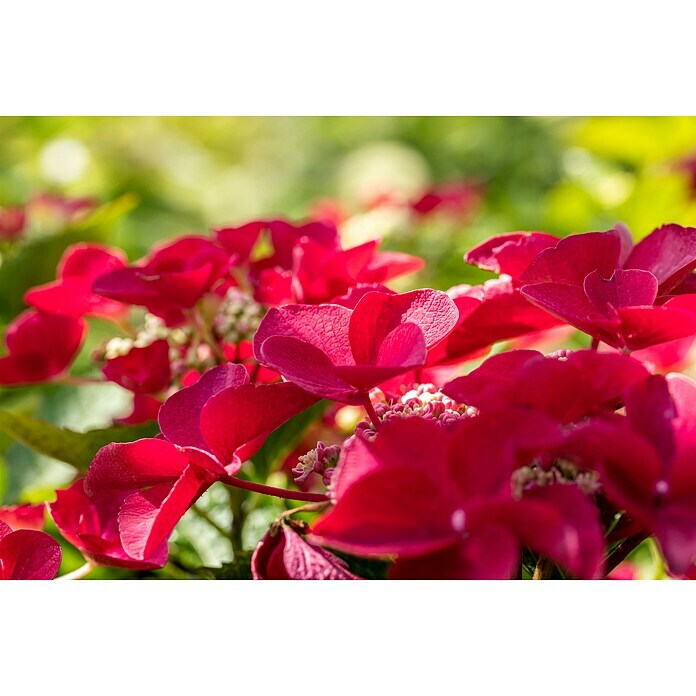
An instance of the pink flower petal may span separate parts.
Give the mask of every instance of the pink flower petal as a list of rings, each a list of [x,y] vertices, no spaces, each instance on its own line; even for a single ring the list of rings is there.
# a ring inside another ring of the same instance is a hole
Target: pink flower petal
[[[519,280],[524,284],[534,284],[543,283],[566,284],[581,287],[586,276],[596,270],[605,278],[611,277],[614,271],[620,267],[632,243],[628,232],[622,228],[605,232],[595,232],[572,235],[560,240],[555,247],[544,250],[533,260]]]
[[[247,384],[237,387],[228,387],[210,398],[201,411],[200,430],[207,444],[221,463],[226,465],[250,457],[262,443],[257,440],[267,435],[291,418],[315,403],[318,399],[291,383],[276,383],[265,385],[255,385]],[[250,448],[248,443],[256,443],[256,448]]]
[[[542,232],[517,232],[492,237],[471,250],[465,255],[464,260],[468,263],[489,271],[510,276],[517,280],[533,260],[545,249],[556,246],[559,241],[557,237]]]
[[[614,317],[614,310],[623,307],[652,306],[657,295],[658,283],[654,275],[648,271],[636,270],[625,270],[617,269],[608,280],[602,277],[598,271],[594,271],[585,278],[583,287],[588,299],[600,313],[610,318]]]
[[[127,497],[120,510],[118,520],[121,539],[125,552],[135,559],[142,560],[148,557],[166,540],[185,513],[216,479],[209,472],[195,466],[188,466],[178,480],[173,484],[157,484],[144,490],[136,492]]]
[[[180,390],[168,398],[159,410],[158,421],[162,434],[171,442],[182,447],[195,447],[206,451],[208,446],[200,430],[200,421],[203,408],[209,399],[228,387],[238,387],[249,382],[248,373],[243,365],[225,364],[214,368],[205,373],[196,384]]]

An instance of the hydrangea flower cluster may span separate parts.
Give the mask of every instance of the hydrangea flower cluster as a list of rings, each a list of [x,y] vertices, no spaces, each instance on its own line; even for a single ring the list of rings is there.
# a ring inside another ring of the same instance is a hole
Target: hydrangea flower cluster
[[[115,334],[91,355],[101,380],[114,383],[133,394],[133,410],[122,423],[157,421],[158,436],[101,447],[88,469],[47,506],[61,538],[83,554],[86,569],[109,565],[146,573],[170,563],[168,543],[180,520],[213,484],[227,486],[234,509],[230,537],[236,560],[256,579],[356,579],[377,577],[437,579],[606,578],[643,542],[655,545],[672,577],[696,577],[696,381],[669,369],[681,364],[696,335],[696,229],[665,224],[636,244],[625,227],[558,238],[537,231],[493,236],[467,253],[464,261],[499,275],[481,285],[396,292],[385,283],[418,271],[424,262],[406,254],[380,250],[379,239],[345,248],[334,222],[265,220],[170,240],[131,264],[120,250],[86,242],[67,248],[53,281],[26,292],[27,310],[7,328],[0,383],[6,386],[53,382],[80,383],[69,371],[94,317],[111,322]],[[53,578],[58,572],[61,546],[43,530],[43,509],[0,508],[0,578]],[[246,513],[270,499],[285,507],[250,554],[242,533]],[[588,349],[563,348],[547,355],[537,350],[562,326],[586,333]],[[418,208],[422,215],[439,206],[424,198]]]

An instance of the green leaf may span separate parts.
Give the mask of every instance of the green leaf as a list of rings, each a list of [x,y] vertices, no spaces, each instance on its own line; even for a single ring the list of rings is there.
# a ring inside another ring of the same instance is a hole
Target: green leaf
[[[81,471],[85,471],[100,448],[112,442],[127,442],[146,437],[154,436],[158,431],[156,424],[152,422],[142,424],[117,426],[80,433],[66,428],[61,428],[45,421],[23,414],[0,411],[0,431],[37,452],[74,466]]]
[[[94,210],[86,217],[73,226],[72,229],[77,230],[84,230],[99,227],[106,226],[116,221],[135,208],[140,203],[140,196],[136,193],[126,193],[114,200],[110,201]]]
[[[271,433],[267,438],[264,444],[252,458],[254,469],[255,478],[261,481],[265,480],[270,472],[274,470],[277,464],[294,449],[309,426],[322,415],[326,408],[327,402],[322,400],[297,415]]]

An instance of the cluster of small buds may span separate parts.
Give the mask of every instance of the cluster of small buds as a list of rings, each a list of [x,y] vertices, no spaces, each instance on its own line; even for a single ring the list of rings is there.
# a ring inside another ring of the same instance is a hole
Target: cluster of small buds
[[[266,310],[263,305],[255,301],[251,295],[237,287],[233,287],[228,290],[222,303],[213,321],[213,329],[216,335],[223,341],[236,344],[243,340],[251,340],[265,314]]]
[[[320,475],[325,486],[329,486],[334,469],[338,461],[341,451],[340,445],[332,445],[328,446],[319,440],[316,447],[298,458],[298,462],[296,466],[291,472],[296,475],[294,479],[296,483],[305,483],[313,473]]]
[[[600,490],[599,474],[594,471],[579,471],[571,462],[558,461],[550,468],[546,470],[534,464],[530,466],[525,466],[518,469],[512,474],[511,483],[513,495],[516,499],[522,498],[524,492],[533,488],[556,484],[577,486],[582,492],[588,495],[594,494]]]
[[[379,402],[374,404],[375,412],[382,423],[399,418],[419,417],[428,420],[436,420],[440,425],[446,426],[463,418],[471,417],[478,414],[478,410],[473,407],[462,405],[442,393],[433,384],[421,384],[407,392],[397,400]],[[370,441],[377,434],[373,423],[365,420],[357,424],[355,433]]]
[[[548,357],[554,358],[560,360],[565,360],[575,351],[568,349],[560,349],[550,353]]]
[[[160,318],[148,313],[144,317],[142,327],[134,337],[115,337],[109,340],[93,354],[93,359],[98,362],[108,360],[128,354],[134,348],[144,348],[159,340],[167,340],[171,346],[170,357],[173,361],[178,358],[181,352],[180,348],[190,342],[191,336],[191,330],[185,327],[170,329]]]

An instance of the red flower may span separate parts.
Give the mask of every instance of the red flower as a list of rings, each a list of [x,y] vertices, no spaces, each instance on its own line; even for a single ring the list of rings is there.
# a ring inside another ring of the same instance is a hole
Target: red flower
[[[453,363],[476,357],[487,352],[494,343],[550,329],[559,325],[559,320],[527,301],[520,293],[519,277],[526,269],[529,263],[542,251],[558,241],[555,237],[540,232],[523,233],[519,232],[491,238],[468,252],[464,257],[466,262],[485,270],[501,274],[500,278],[487,281],[477,286],[463,285],[452,288],[448,293],[458,307],[460,314],[459,322],[448,338],[429,356],[429,365]]]
[[[3,522],[15,530],[22,529],[39,530],[43,530],[45,522],[45,504],[21,504],[23,505],[5,506],[0,507],[0,522]]]
[[[92,292],[92,284],[99,277],[112,271],[125,268],[127,260],[124,253],[119,250],[90,243],[81,243],[70,246],[63,255],[58,266],[56,281],[30,289],[25,296],[26,303],[42,311],[53,314],[72,317],[93,316],[110,318],[117,317],[127,311],[127,307],[121,303],[110,300]]]
[[[347,443],[332,482],[336,506],[314,526],[314,538],[321,543],[349,553],[374,557],[397,555],[393,578],[509,579],[520,562],[522,547],[528,547],[560,564],[578,578],[597,577],[602,562],[603,538],[593,503],[574,486],[553,485],[529,491],[520,500],[512,497],[510,477],[516,466],[559,441],[560,433],[553,421],[538,413],[510,410],[463,419],[445,430],[432,421],[411,418],[385,423],[372,441],[354,437]]]
[[[442,391],[457,401],[477,408],[485,413],[508,407],[532,408],[543,412],[563,423],[572,422],[602,410],[613,412],[627,388],[647,378],[649,374],[640,362],[621,354],[599,353],[589,350],[573,352],[564,350],[561,356],[545,356],[533,350],[516,350],[498,354],[487,359],[482,365],[465,376],[457,378],[443,387]]]
[[[197,236],[187,236],[157,247],[153,252],[134,266],[112,271],[97,278],[91,288],[94,293],[123,303],[144,306],[151,312],[163,318],[171,325],[183,321],[182,310],[192,308],[200,298],[226,275],[230,265],[230,255],[211,239]]]
[[[673,224],[660,227],[634,246],[628,231],[621,226],[607,232],[573,235],[559,241],[555,247],[546,249],[535,258],[521,276],[522,294],[539,307],[613,347],[635,350],[696,333],[696,316],[693,312],[693,303],[682,298],[670,298],[670,293],[681,293],[680,286],[696,266],[696,228],[684,228]]]
[[[672,573],[684,575],[696,561],[696,469],[694,465],[696,453],[696,383],[682,375],[654,375],[632,387],[625,395],[626,417],[617,416],[612,419],[596,419],[576,427],[569,436],[566,455],[599,472],[603,489],[608,498],[621,509],[625,509],[632,519],[649,534],[655,534]]]
[[[9,325],[5,335],[8,354],[0,359],[0,385],[16,385],[48,381],[61,375],[67,370],[79,351],[86,332],[87,325],[83,319],[57,316],[31,309],[24,312]]]
[[[444,293],[432,290],[417,290],[408,293],[391,295],[379,292],[369,292],[362,297],[353,310],[337,305],[291,305],[270,310],[261,323],[254,339],[255,354],[259,362],[275,370],[307,391],[323,397],[350,404],[364,404],[370,390],[382,382],[425,364],[427,351],[447,336],[457,321],[458,313],[454,303]]]
[[[469,182],[454,182],[435,187],[427,191],[419,198],[410,204],[413,211],[419,215],[424,216],[443,211],[452,215],[463,216],[469,216],[478,206],[481,199],[481,187]]]
[[[396,252],[378,252],[379,240],[371,241],[349,249],[341,249],[335,225],[316,221],[301,225],[296,225],[280,220],[266,222],[258,221],[236,228],[219,229],[216,233],[218,240],[233,256],[237,264],[247,263],[251,282],[254,287],[256,299],[270,305],[293,303],[316,304],[326,302],[346,293],[354,286],[363,283],[381,283],[396,277],[419,270],[423,265],[422,259]],[[270,255],[250,262],[252,253],[262,234],[267,229],[273,250]]]
[[[352,288],[360,284],[378,284],[420,270],[424,264],[422,259],[399,252],[378,252],[379,241],[375,240],[347,249],[337,249],[329,251],[316,242],[306,239],[299,242],[295,250],[293,272],[294,284],[291,286],[295,294],[288,299],[307,304],[316,304],[329,301],[346,293]]]
[[[453,331],[429,356],[428,365],[436,365],[461,362],[487,353],[494,343],[547,330],[559,326],[559,320],[528,302],[520,293],[519,283],[509,277],[502,276],[477,286],[462,285],[447,291],[459,310],[460,319]]]
[[[307,541],[287,525],[282,523],[271,529],[258,544],[252,557],[251,565],[252,575],[255,580],[355,580],[359,578],[347,570],[346,565],[341,559],[318,546]]]
[[[19,238],[24,231],[26,224],[26,213],[24,207],[8,207],[0,210],[0,240],[14,240]]]
[[[27,529],[21,529],[14,531],[4,522],[0,520],[0,580],[52,580],[56,575],[60,566],[62,555],[60,545],[49,535],[45,532]]]
[[[296,225],[284,220],[273,220],[271,221],[256,221],[237,227],[219,229],[214,232],[218,242],[232,254],[236,265],[247,263],[263,233],[267,231],[270,238],[273,253],[251,263],[252,273],[256,275],[265,268],[278,267],[288,270],[291,266],[295,245],[303,238],[315,241],[328,250],[339,248],[338,230],[334,224],[317,221]]]
[[[96,496],[93,500],[84,492],[84,479],[80,479],[65,490],[57,490],[56,499],[49,507],[52,518],[65,539],[82,552],[85,557],[97,565],[141,569],[161,568],[165,565],[168,554],[166,541],[162,542],[145,557],[141,559],[134,559],[126,553],[120,540],[117,522],[118,512],[126,496],[122,494]]]
[[[292,384],[251,385],[245,366],[227,364],[210,370],[195,384],[172,395],[161,407],[158,417],[163,439],[144,439],[129,443],[114,443],[100,449],[87,473],[84,490],[95,503],[103,496],[111,497],[122,496],[123,503],[118,510],[118,529],[123,548],[130,557],[140,560],[150,557],[171,532],[188,508],[217,480],[243,487],[243,482],[234,479],[244,461],[262,445],[266,436],[287,420],[317,400]]]
[[[165,340],[161,339],[143,347],[133,347],[127,354],[112,358],[106,361],[102,371],[107,379],[135,393],[142,394],[156,394],[163,391],[169,387],[172,375],[169,354],[169,343]]]

